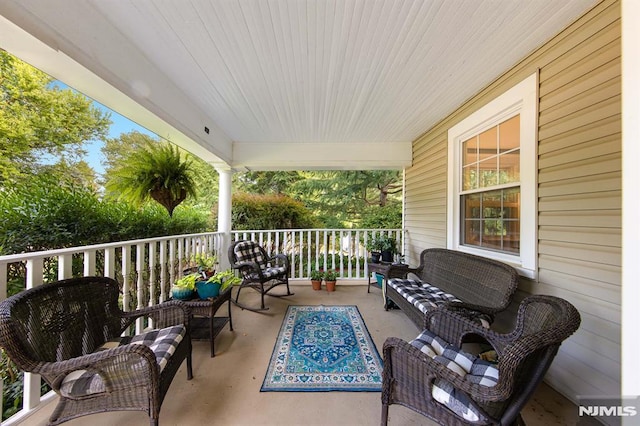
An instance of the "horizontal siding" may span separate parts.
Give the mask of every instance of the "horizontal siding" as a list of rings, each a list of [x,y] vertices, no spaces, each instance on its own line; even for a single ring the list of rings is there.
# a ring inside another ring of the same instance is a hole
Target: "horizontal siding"
[[[413,143],[413,166],[406,170],[405,221],[408,232],[406,252],[410,263],[423,248],[446,246],[447,158],[447,132],[449,128],[535,71],[539,69],[538,186],[538,281],[522,279],[513,306],[496,321],[506,326],[518,302],[530,294],[549,294],[567,299],[577,307],[582,317],[581,328],[562,347],[547,376],[548,383],[574,401],[577,395],[614,395],[620,393],[621,195],[621,80],[620,5],[618,1],[606,0],[522,61]]]

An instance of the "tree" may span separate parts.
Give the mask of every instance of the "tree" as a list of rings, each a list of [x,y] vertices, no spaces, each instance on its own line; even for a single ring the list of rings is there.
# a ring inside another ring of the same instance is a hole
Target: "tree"
[[[136,204],[143,204],[151,198],[166,208],[171,217],[175,208],[189,196],[196,197],[195,184],[192,173],[192,161],[181,154],[178,148],[167,142],[146,143],[147,144],[124,159],[111,173],[106,183],[108,194],[127,200]]]
[[[244,192],[267,194],[287,194],[292,185],[305,178],[301,172],[295,171],[259,171],[255,172],[248,172],[237,176],[237,185],[238,189]]]
[[[72,162],[68,162],[65,158],[61,158],[56,164],[38,166],[34,168],[38,175],[43,175],[61,178],[64,177],[64,179],[74,183],[96,191],[98,190],[98,185],[96,182],[97,179],[95,170],[85,161],[83,160]]]
[[[391,203],[393,209],[401,210],[399,195],[402,190],[401,176],[399,171],[341,171],[305,172],[305,179],[297,182],[293,185],[290,194],[303,201],[305,205],[318,213],[331,226],[341,226],[341,224],[361,221],[364,214],[370,214],[374,209],[373,207],[383,208]]]
[[[13,178],[33,174],[34,164],[39,164],[42,157],[63,155],[69,158],[77,157],[83,153],[82,144],[88,140],[104,139],[110,124],[109,115],[92,105],[92,101],[80,94],[69,89],[61,89],[53,84],[54,80],[46,74],[21,61],[5,51],[0,50],[0,185]]]

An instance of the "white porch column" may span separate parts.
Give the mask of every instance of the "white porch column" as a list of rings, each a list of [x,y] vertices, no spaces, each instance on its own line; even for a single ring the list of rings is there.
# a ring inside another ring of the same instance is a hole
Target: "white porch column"
[[[218,232],[224,233],[221,249],[218,260],[222,271],[226,269],[230,266],[227,256],[227,249],[229,246],[231,239],[231,228],[232,224],[231,219],[231,210],[232,206],[231,197],[232,193],[231,188],[232,176],[233,172],[230,168],[226,168],[215,166],[219,176],[218,216]]]
[[[637,42],[640,31],[637,24],[640,18],[640,3],[635,0],[622,0],[622,7],[622,111],[623,115],[622,142],[623,161],[622,194],[622,335],[622,396],[640,396],[640,372],[637,367],[638,354],[640,350],[640,343],[636,326],[640,320],[640,311],[637,304],[640,299],[640,287],[637,282],[640,269],[638,258],[640,251],[640,232],[637,219],[640,206],[640,171],[637,164],[640,154],[640,46]],[[637,423],[637,417],[622,418],[624,425]]]

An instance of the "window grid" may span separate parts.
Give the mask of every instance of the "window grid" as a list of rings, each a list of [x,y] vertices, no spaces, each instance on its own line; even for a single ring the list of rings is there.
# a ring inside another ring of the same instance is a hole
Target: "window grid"
[[[501,168],[507,155],[517,155],[515,164],[519,163],[519,138],[502,144],[502,127],[511,124],[519,125],[519,114],[518,114],[461,142],[461,186],[459,192],[462,209],[460,229],[460,240],[463,244],[506,253],[519,254],[520,240],[520,182],[519,169],[516,176],[509,176],[509,172]],[[515,193],[517,201],[514,205],[504,205],[507,197],[513,198]],[[516,141],[515,146],[502,152],[502,146],[512,145]],[[489,152],[483,157],[483,150]],[[499,200],[499,205],[495,205],[495,200]],[[509,135],[505,131],[505,139]],[[493,198],[493,203],[489,202]]]

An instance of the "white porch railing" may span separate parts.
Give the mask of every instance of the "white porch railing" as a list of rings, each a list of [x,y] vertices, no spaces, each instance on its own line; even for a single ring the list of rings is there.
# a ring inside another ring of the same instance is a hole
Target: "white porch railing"
[[[285,253],[291,261],[291,270],[290,279],[295,280],[308,280],[312,269],[330,270],[338,270],[340,279],[365,279],[368,275],[366,263],[367,255],[366,244],[373,236],[383,233],[396,239],[397,247],[402,247],[403,241],[402,229],[296,229],[292,230],[267,230],[245,231],[232,231],[232,240],[254,240],[267,249],[268,254]]]
[[[168,299],[171,285],[193,256],[199,254],[214,254],[221,260],[227,257],[224,234],[219,233],[201,233],[153,238],[4,256],[0,256],[0,300],[4,299],[11,293],[60,279],[82,276],[100,275],[115,278],[122,284],[124,310],[136,309],[160,303]],[[401,229],[308,229],[304,230],[273,230],[231,231],[231,240],[249,239],[259,242],[269,254],[284,253],[291,259],[291,280],[306,280],[313,269],[333,269],[339,271],[339,279],[363,279],[368,276],[366,243],[374,236],[382,233],[395,237],[398,247],[403,247],[403,234]],[[18,424],[53,393],[40,396],[41,380],[39,375],[24,373],[23,409],[3,422],[4,425]],[[0,379],[0,403],[3,394]]]

